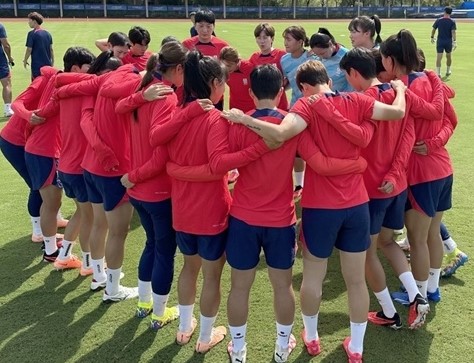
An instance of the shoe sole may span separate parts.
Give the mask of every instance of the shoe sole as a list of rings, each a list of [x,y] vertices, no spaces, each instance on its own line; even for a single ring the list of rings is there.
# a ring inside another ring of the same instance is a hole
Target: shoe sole
[[[456,273],[457,269],[464,266],[464,264],[468,262],[468,257],[462,259],[460,259],[459,263],[455,264],[449,271],[450,272],[441,275],[442,278],[446,278],[450,277]]]
[[[425,324],[427,314],[430,312],[430,308],[428,304],[423,304],[425,305],[418,306],[418,311],[417,316],[415,320],[409,327],[410,329],[414,330],[419,328]]]

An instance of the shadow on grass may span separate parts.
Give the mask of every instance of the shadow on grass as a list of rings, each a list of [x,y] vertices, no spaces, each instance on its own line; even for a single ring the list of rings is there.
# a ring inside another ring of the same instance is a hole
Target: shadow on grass
[[[0,285],[0,297],[4,297],[10,293],[15,291],[26,281],[48,265],[48,263],[32,264],[35,258],[42,254],[41,248],[41,244],[33,243],[30,240],[30,236],[28,235],[9,242],[0,247],[0,256],[2,256],[2,262],[0,265],[0,280],[2,281]]]
[[[83,280],[80,276],[70,282],[64,283],[63,273],[52,271],[46,277],[43,284],[12,299],[0,307],[0,314],[2,322],[2,328],[0,332],[0,340],[4,345],[0,353],[5,361],[24,361],[65,362],[75,354],[80,348],[82,339],[96,321],[100,320],[107,309],[97,309],[74,322],[76,312],[93,295],[88,291],[78,295],[76,290]],[[67,299],[68,294],[73,294],[77,296],[71,299]]]

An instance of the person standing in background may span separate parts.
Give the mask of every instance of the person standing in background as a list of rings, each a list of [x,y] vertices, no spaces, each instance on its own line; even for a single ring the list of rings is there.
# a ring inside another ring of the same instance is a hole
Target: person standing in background
[[[4,116],[9,117],[13,115],[13,111],[11,109],[12,96],[11,81],[11,77],[10,72],[9,65],[14,66],[14,60],[11,55],[11,47],[8,41],[6,31],[4,26],[0,22],[0,81],[2,85],[2,95],[4,103]]]
[[[40,75],[40,68],[44,66],[54,66],[54,54],[52,45],[53,43],[51,34],[47,31],[41,28],[44,19],[42,15],[36,12],[33,12],[28,15],[28,24],[32,30],[28,33],[26,43],[26,49],[23,64],[25,68],[29,65],[28,60],[31,55],[31,66],[32,80]]]
[[[444,51],[446,54],[446,63],[447,67],[446,72],[447,77],[451,75],[451,69],[452,59],[451,54],[456,48],[456,25],[455,20],[451,19],[452,9],[451,7],[445,7],[443,17],[437,19],[433,25],[431,35],[431,43],[435,43],[435,34],[438,29],[438,37],[436,41],[436,51],[437,51],[436,68],[437,75],[441,77],[441,63]]]

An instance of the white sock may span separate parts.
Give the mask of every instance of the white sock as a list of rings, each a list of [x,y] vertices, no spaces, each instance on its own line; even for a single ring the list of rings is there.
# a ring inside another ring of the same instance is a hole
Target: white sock
[[[289,325],[285,325],[279,324],[277,321],[276,325],[277,333],[277,344],[283,349],[287,349],[288,347],[290,337],[293,326],[293,324]]]
[[[295,186],[299,186],[303,187],[304,181],[304,171],[300,172],[294,172],[295,178]]]
[[[167,305],[168,297],[170,295],[161,295],[153,293],[153,313],[158,316],[163,316]]]
[[[98,259],[92,259],[91,257],[91,262],[93,270],[93,279],[97,282],[101,282],[106,280],[107,276],[104,267],[104,258]]]
[[[45,243],[45,253],[48,255],[50,255],[56,252],[58,249],[56,241],[56,235],[49,237],[43,236],[43,239]]]
[[[415,280],[417,285],[418,289],[422,296],[426,298],[427,296],[427,290],[428,280],[424,281]]]
[[[107,274],[106,291],[108,295],[116,295],[119,291],[120,276],[121,272],[121,267],[117,269],[113,269],[109,268],[107,270]]]
[[[42,235],[42,232],[40,222],[40,217],[31,217],[32,228],[34,236],[35,235]]]
[[[436,71],[437,75],[440,75],[441,73],[441,67],[436,67]]]
[[[211,317],[206,317],[201,314],[200,317],[200,330],[199,341],[205,343],[209,343],[211,339],[212,329],[215,322],[217,316]]]
[[[319,339],[318,330],[317,331],[318,326],[318,322],[319,312],[318,314],[311,316],[307,316],[303,314],[302,315],[303,322],[304,324],[305,334],[305,338],[307,342],[308,342]]]
[[[385,289],[379,292],[373,292],[382,308],[384,315],[388,318],[393,318],[396,312],[395,306],[394,305],[387,287]]]
[[[139,302],[144,302],[148,303],[151,302],[152,298],[152,294],[151,281],[146,281],[138,280],[138,292]],[[160,316],[162,315],[157,315]]]
[[[457,243],[450,237],[448,239],[444,240],[443,241],[443,249],[445,254],[450,254],[454,252],[457,247]]]
[[[351,334],[351,340],[349,346],[349,350],[353,353],[357,353],[362,354],[363,352],[363,343],[366,329],[367,325],[367,322],[361,323],[356,323],[350,322]]]
[[[411,271],[408,271],[403,273],[399,276],[399,280],[401,281],[407,292],[409,297],[409,302],[413,302],[416,296],[416,295],[420,293],[420,291],[415,280]]]
[[[430,268],[429,276],[427,284],[427,291],[431,293],[435,292],[439,287],[439,281],[441,269],[438,269]]]
[[[451,67],[449,66],[447,66],[447,73],[450,73],[451,69]]]
[[[68,260],[71,255],[73,245],[73,241],[63,240],[61,249],[60,250],[58,257],[59,260]]]
[[[247,324],[245,324],[241,326],[230,326],[229,324],[229,329],[232,341],[233,347],[233,352],[237,352],[241,351],[244,347],[245,345],[245,341],[247,326]]]
[[[91,253],[89,252],[83,252],[82,250],[82,260],[83,268],[85,269],[89,269],[92,267],[91,258]]]
[[[184,332],[189,332],[191,329],[191,327],[193,315],[194,304],[190,305],[178,305],[179,311],[180,322],[179,323],[179,331]]]

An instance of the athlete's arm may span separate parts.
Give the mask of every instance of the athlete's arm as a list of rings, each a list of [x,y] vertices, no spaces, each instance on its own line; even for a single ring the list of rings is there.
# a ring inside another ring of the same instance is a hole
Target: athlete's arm
[[[98,49],[103,52],[108,50],[108,39],[106,38],[102,39],[99,39],[95,41],[95,44]]]
[[[181,166],[170,161],[167,164],[167,171],[170,176],[176,179],[184,181],[195,182],[204,182],[221,180],[228,172],[220,173],[214,173],[212,172],[209,164],[205,164],[194,166]]]
[[[166,146],[161,146],[154,149],[152,157],[143,165],[133,170],[128,173],[128,177],[129,181],[135,184],[141,183],[154,177],[165,171],[166,164],[169,159],[168,151]]]

